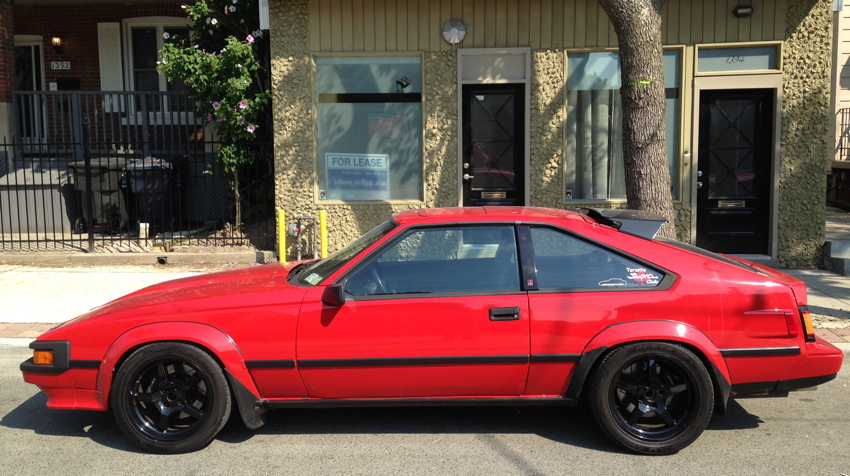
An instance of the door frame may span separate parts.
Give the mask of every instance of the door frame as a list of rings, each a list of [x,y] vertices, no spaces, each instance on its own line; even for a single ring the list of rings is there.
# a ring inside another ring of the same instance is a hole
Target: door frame
[[[690,234],[690,242],[695,244],[697,232],[696,228],[699,203],[697,199],[697,190],[699,158],[697,155],[699,150],[699,107],[702,90],[757,89],[774,89],[772,145],[769,175],[770,179],[769,208],[770,212],[768,228],[768,256],[772,259],[777,259],[778,241],[780,159],[780,149],[782,114],[782,73],[764,74],[740,75],[736,74],[695,77],[692,101],[692,148],[694,155],[690,165],[690,198],[692,203]],[[757,259],[763,255],[738,255]]]
[[[35,89],[34,92],[46,91],[50,89],[46,82],[45,61],[45,49],[42,35],[14,35],[13,39],[15,48],[20,47],[39,47],[41,55],[39,59],[40,63],[40,77],[41,89]],[[41,136],[24,136],[22,131],[21,140],[28,143],[28,145],[39,145],[47,142],[48,130],[48,123],[45,105],[42,102],[39,113],[38,125]],[[15,136],[14,132],[19,125],[14,124],[10,120],[11,136]],[[17,85],[13,85],[13,91],[17,91]],[[17,114],[13,110],[11,114]],[[14,77],[10,80],[14,81]]]
[[[524,138],[523,151],[524,159],[523,185],[524,189],[522,199],[526,206],[530,205],[531,188],[530,173],[530,131],[531,87],[531,47],[524,48],[457,48],[457,63],[458,67],[457,80],[457,153],[456,157],[457,183],[457,206],[463,207],[463,186],[461,177],[463,176],[463,86],[471,84],[524,84]]]

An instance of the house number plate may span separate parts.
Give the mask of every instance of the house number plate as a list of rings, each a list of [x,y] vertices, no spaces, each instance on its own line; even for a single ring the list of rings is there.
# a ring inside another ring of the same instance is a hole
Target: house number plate
[[[69,61],[54,61],[52,62],[51,63],[51,70],[70,70],[71,68],[71,62]]]

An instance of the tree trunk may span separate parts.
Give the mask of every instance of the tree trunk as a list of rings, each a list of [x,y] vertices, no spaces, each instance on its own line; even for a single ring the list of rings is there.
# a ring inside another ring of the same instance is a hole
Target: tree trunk
[[[621,96],[623,111],[623,152],[627,199],[629,208],[651,211],[664,216],[669,222],[659,233],[664,236],[675,238],[674,211],[672,202],[670,173],[667,156],[663,54],[661,36],[661,20],[660,11],[665,0],[598,0],[615,28],[619,45],[622,83]]]

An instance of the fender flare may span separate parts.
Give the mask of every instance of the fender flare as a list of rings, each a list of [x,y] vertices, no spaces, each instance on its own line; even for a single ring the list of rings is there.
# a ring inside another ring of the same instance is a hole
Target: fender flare
[[[245,412],[243,407],[250,393],[254,402],[260,402],[259,392],[246,366],[240,350],[236,344],[229,336],[219,329],[210,325],[195,322],[173,321],[147,324],[133,328],[121,335],[110,345],[101,362],[97,378],[97,391],[102,409],[108,409],[109,394],[113,381],[113,376],[119,361],[133,349],[148,344],[165,341],[176,342],[184,342],[200,346],[212,353],[214,358],[222,363],[224,372],[230,382],[236,396],[236,403],[244,418]]]
[[[570,379],[565,398],[572,402],[577,402],[588,379],[597,362],[610,349],[625,344],[652,341],[686,345],[697,351],[698,355],[705,363],[714,384],[717,411],[725,413],[726,405],[731,392],[730,374],[724,358],[711,338],[699,329],[689,324],[667,320],[641,320],[614,324],[600,331],[586,346]]]

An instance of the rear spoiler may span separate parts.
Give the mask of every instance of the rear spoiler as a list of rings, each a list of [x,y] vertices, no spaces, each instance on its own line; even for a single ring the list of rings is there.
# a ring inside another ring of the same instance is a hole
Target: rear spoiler
[[[587,211],[586,215],[599,223],[612,227],[622,232],[649,240],[653,240],[660,228],[669,221],[660,215],[651,212],[640,210],[616,209],[582,208]]]

